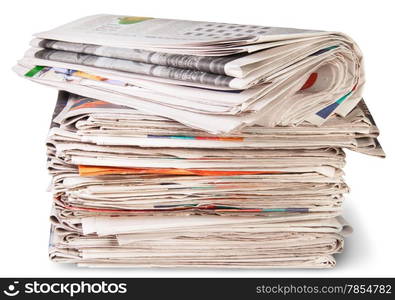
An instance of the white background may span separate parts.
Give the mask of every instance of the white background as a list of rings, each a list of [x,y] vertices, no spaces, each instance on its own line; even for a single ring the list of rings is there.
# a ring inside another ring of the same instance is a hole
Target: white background
[[[46,276],[50,277],[105,276],[151,277],[156,276],[197,276],[201,277],[226,276],[290,277],[307,276],[395,276],[394,243],[395,215],[394,177],[395,84],[394,1],[303,1],[299,0],[245,1],[202,1],[169,1],[97,1],[14,1],[2,1],[0,24],[1,36],[0,74],[1,96],[1,137],[0,244],[0,276]],[[10,70],[17,59],[21,58],[33,33],[49,29],[80,17],[99,13],[107,13],[262,25],[343,31],[355,39],[364,53],[367,79],[364,97],[382,133],[380,140],[388,156],[385,160],[355,153],[347,152],[346,180],[352,189],[345,202],[345,215],[354,228],[354,234],[346,240],[346,252],[337,256],[338,264],[333,270],[233,270],[206,269],[202,270],[124,269],[85,269],[50,262],[47,257],[51,195],[45,191],[50,181],[46,171],[45,140],[57,93],[54,89],[41,86],[19,78]]]

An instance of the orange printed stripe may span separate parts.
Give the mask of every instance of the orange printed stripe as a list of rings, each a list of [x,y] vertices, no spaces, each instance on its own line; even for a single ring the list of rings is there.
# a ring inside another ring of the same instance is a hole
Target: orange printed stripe
[[[111,167],[89,166],[83,165],[79,165],[79,176],[99,176],[103,175],[128,174],[146,174],[169,175],[188,175],[211,176],[225,176],[246,175],[269,174],[280,174],[285,172],[277,171],[237,171],[209,170],[189,169],[167,168],[131,168]]]
[[[84,103],[77,106],[71,108],[70,110],[73,110],[85,108],[95,108],[103,105],[107,105],[110,103],[102,101],[101,101],[97,100],[99,101],[93,101]]]
[[[101,76],[91,74],[81,71],[76,71],[72,74],[75,76],[76,76],[80,77],[97,81],[105,81],[109,79]]]

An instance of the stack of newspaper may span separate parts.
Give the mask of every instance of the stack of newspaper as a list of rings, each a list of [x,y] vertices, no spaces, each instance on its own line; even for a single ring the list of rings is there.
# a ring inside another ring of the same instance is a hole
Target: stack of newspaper
[[[236,267],[299,267],[322,268],[335,266],[334,254],[342,251],[345,237],[352,229],[341,216],[343,197],[348,191],[342,172],[345,162],[344,148],[380,157],[384,154],[377,140],[378,130],[361,95],[364,78],[361,52],[350,38],[341,33],[284,28],[106,15],[96,15],[35,35],[30,48],[14,69],[19,75],[60,90],[47,143],[48,167],[53,177],[52,186],[54,198],[50,250],[50,257],[55,261],[76,263],[81,266]]]

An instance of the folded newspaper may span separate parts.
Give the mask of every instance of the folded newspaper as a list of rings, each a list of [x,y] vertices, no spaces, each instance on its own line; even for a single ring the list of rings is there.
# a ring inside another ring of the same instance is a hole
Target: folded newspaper
[[[97,15],[84,18],[34,36],[29,49],[14,68],[17,74],[33,81],[60,89],[47,141],[48,169],[52,177],[53,208],[51,218],[50,258],[54,261],[72,263],[87,267],[207,267],[256,268],[326,268],[335,266],[334,254],[343,251],[344,239],[353,230],[342,217],[342,202],[349,189],[343,178],[345,155],[343,148],[378,157],[385,156],[378,140],[379,131],[362,97],[364,78],[361,51],[348,36],[338,32],[108,15]]]
[[[15,68],[17,73],[34,81],[85,96],[108,101],[169,118],[194,128],[214,133],[231,133],[249,125],[259,124],[266,126],[291,126],[307,122],[314,125],[321,125],[333,114],[345,116],[360,102],[364,78],[361,52],[355,43],[346,35],[335,32],[204,22],[200,22],[107,15],[97,15],[84,18],[46,32],[38,33],[30,43],[31,47]]]

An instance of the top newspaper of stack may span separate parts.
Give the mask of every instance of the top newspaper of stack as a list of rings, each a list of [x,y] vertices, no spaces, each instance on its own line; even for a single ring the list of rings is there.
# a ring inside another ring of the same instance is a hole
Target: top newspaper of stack
[[[46,32],[38,33],[30,43],[31,47],[14,68],[17,73],[34,81],[88,97],[104,100],[175,120],[188,126],[215,134],[227,134],[239,131],[243,127],[256,124],[263,126],[294,126],[306,122],[319,126],[332,115],[346,116],[361,100],[364,77],[361,52],[356,44],[347,36],[341,33],[312,30],[218,23],[107,15],[95,15],[78,20]]]

